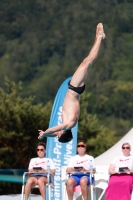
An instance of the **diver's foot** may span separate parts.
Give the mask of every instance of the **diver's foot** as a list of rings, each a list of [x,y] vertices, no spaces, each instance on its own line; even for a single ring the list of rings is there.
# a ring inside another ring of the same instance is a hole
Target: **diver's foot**
[[[100,37],[101,39],[105,39],[106,36],[104,32],[103,25],[104,24],[100,23],[97,25],[96,36],[96,37]]]

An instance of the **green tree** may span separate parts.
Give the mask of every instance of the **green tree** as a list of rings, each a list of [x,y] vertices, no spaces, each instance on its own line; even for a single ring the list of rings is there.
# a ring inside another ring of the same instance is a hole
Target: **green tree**
[[[86,92],[84,92],[82,96],[81,94],[81,112],[79,122],[79,131],[78,140],[82,140],[86,142],[87,146],[88,146],[87,151],[90,155],[97,156],[104,152],[112,146],[119,138],[116,138],[115,136],[116,132],[111,130],[107,127],[106,126],[101,124],[96,115],[88,114],[87,109],[88,104],[91,94]]]
[[[126,81],[108,81],[103,84],[101,91],[101,94],[96,95],[91,98],[90,105],[88,105],[89,109],[88,110],[98,114],[98,117],[102,120],[99,120],[103,123],[107,124],[110,129],[115,129],[116,126],[117,128],[117,134],[122,136],[123,135],[132,127],[132,123],[131,122],[133,118],[132,109],[133,111],[133,105],[132,101],[133,97],[133,83],[130,81],[124,82]],[[91,109],[91,107],[93,103],[93,107]]]
[[[36,151],[35,153],[36,146],[38,142],[38,129],[43,129],[45,130],[48,126],[50,112],[51,108],[51,104],[50,102],[44,106],[41,104],[35,105],[31,105],[35,97],[31,97],[23,99],[19,96],[22,89],[22,83],[16,84],[6,79],[6,84],[8,89],[7,93],[0,89],[0,145],[0,155],[1,159],[0,164],[0,168],[6,169],[11,167],[20,169],[27,168],[29,161],[32,157],[36,156]]]

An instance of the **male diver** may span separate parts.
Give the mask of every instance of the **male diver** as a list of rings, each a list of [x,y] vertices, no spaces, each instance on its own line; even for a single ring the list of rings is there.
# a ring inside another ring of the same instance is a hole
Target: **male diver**
[[[80,94],[82,94],[85,89],[85,81],[87,77],[90,66],[91,67],[98,55],[99,49],[100,51],[101,42],[105,37],[105,35],[102,22],[97,25],[96,32],[95,41],[88,56],[84,59],[77,69],[72,77],[71,81],[69,81],[68,86],[68,90],[65,97],[62,109],[62,124],[49,128],[45,131],[41,130],[37,130],[39,131],[39,135],[38,139],[42,139],[44,137],[51,137],[58,136],[58,141],[63,143],[68,142],[73,138],[71,130],[76,124],[79,118],[80,112],[80,101],[79,103]]]

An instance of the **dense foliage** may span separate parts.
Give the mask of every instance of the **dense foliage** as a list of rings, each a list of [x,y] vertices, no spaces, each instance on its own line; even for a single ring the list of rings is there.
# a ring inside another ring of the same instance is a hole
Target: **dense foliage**
[[[67,77],[71,76],[84,57],[88,54],[94,40],[96,25],[100,22],[104,23],[105,32],[107,37],[102,46],[98,59],[91,70],[87,83],[87,90],[93,94],[88,105],[88,112],[91,114],[97,114],[103,124],[116,131],[121,136],[131,128],[131,122],[133,117],[130,111],[132,108],[131,96],[132,98],[132,67],[133,59],[132,55],[133,43],[133,14],[132,10],[133,6],[133,2],[129,0],[115,0],[111,1],[105,0],[88,0],[81,1],[55,0],[48,1],[40,0],[17,1],[15,0],[10,1],[2,0],[0,2],[0,77],[0,86],[5,89],[4,80],[6,75],[12,81],[16,82],[21,81],[24,83],[24,89],[22,93],[23,98],[32,95],[37,96],[33,103],[47,103],[49,100],[53,100],[59,86]]]
[[[14,82],[10,82],[7,79],[6,83],[8,88],[8,92],[6,93],[0,88],[0,115],[1,113],[0,123],[0,168],[6,169],[13,168],[22,169],[26,169],[29,163],[29,161],[32,157],[36,157],[36,146],[38,142],[38,129],[43,128],[41,129],[46,129],[48,125],[49,117],[51,109],[51,102],[44,106],[41,104],[36,105],[32,105],[33,97],[26,98],[24,99],[20,98],[19,94],[22,89],[20,82],[17,86]]]

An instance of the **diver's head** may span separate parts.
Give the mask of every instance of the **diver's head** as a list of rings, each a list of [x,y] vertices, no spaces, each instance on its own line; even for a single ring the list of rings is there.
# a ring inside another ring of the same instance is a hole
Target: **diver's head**
[[[73,137],[71,130],[65,130],[63,134],[59,137],[58,141],[62,143],[65,143],[70,141],[74,138]]]

